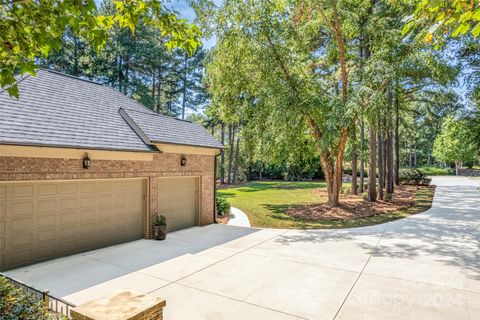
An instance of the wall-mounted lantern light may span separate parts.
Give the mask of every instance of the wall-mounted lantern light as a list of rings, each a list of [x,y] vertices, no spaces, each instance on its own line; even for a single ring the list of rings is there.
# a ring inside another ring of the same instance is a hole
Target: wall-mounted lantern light
[[[181,157],[181,166],[185,166],[187,162],[187,158],[183,155]]]
[[[89,157],[88,153],[85,153],[83,160],[83,167],[84,169],[88,169],[90,167],[91,163],[91,159]]]

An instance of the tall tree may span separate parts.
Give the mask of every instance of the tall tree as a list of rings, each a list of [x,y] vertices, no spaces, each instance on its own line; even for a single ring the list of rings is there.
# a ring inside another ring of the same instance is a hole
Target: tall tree
[[[62,43],[62,34],[68,28],[76,36],[84,37],[97,49],[105,46],[108,34],[114,27],[127,28],[133,33],[141,20],[143,25],[148,25],[161,30],[168,47],[182,47],[192,54],[195,50],[199,42],[200,32],[195,26],[180,19],[160,1],[156,0],[145,1],[141,0],[116,1],[114,12],[108,15],[96,15],[97,7],[95,0],[83,1],[8,1],[0,3],[0,88],[6,88],[11,95],[19,97],[15,76],[18,71],[21,75],[28,73],[34,75],[37,67],[36,60],[40,58],[47,58],[51,53],[60,50]]]

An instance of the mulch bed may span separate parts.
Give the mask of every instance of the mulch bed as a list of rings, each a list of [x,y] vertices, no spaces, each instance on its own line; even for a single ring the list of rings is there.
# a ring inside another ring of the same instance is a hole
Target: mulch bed
[[[340,203],[339,207],[331,208],[325,203],[293,206],[289,208],[284,212],[295,219],[318,220],[347,220],[366,217],[393,212],[412,207],[415,203],[415,193],[419,187],[413,186],[402,185],[396,188],[391,202],[378,200],[373,203],[366,201],[359,195],[340,195]],[[318,195],[327,198],[326,189],[314,191]]]

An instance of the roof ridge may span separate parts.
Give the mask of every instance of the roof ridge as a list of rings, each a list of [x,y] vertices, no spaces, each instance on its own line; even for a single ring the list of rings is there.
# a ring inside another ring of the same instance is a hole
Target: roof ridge
[[[50,69],[44,68],[42,68],[38,69],[44,71],[58,75],[68,77],[77,80],[83,81],[94,84],[102,86],[106,86],[106,84],[102,83],[92,80],[82,78],[78,76],[75,76],[71,75],[58,71]]]
[[[126,107],[127,108],[123,108],[124,110],[129,111],[137,112],[141,113],[154,115],[157,116],[171,119],[185,122],[190,123],[197,123],[192,121],[184,119],[180,119],[175,117],[157,113],[148,109],[145,111],[137,110]]]

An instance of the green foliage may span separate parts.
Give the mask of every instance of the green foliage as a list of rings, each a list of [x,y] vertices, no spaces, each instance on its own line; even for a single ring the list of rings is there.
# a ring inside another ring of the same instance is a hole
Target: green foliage
[[[384,198],[385,201],[388,202],[392,202],[393,200],[393,194],[391,193],[385,193]]]
[[[42,301],[37,301],[29,294],[14,286],[4,277],[0,276],[0,318],[3,320],[16,320],[20,319],[25,320],[54,320],[67,319],[60,315],[50,312]]]
[[[465,120],[463,119],[456,119],[452,116],[448,116],[444,121],[441,132],[436,138],[434,143],[433,154],[437,159],[447,162],[453,162],[458,163],[462,161],[470,161],[474,160],[479,150],[474,146],[470,135],[471,133]]]
[[[341,193],[346,195],[351,194],[351,191],[352,189],[350,185],[344,185],[343,187],[342,185],[341,192]]]
[[[165,226],[167,224],[166,217],[163,215],[157,215],[154,223],[155,226]]]
[[[226,198],[218,197],[216,199],[216,206],[217,214],[220,215],[224,215],[229,213],[230,211],[231,206],[229,201]]]
[[[417,39],[422,39],[426,43],[444,44],[446,35],[450,35],[453,37],[463,36],[469,34],[477,38],[480,34],[480,8],[477,1],[465,0],[446,1],[430,0],[419,1],[414,14],[408,17],[402,31],[404,34],[413,33]]]
[[[451,168],[444,168],[429,166],[423,166],[418,168],[424,175],[429,176],[438,176],[451,175],[455,175],[455,170]]]
[[[165,39],[164,45],[169,49],[179,47],[183,48],[190,54],[194,53],[199,43],[200,32],[198,28],[177,17],[172,11],[168,9],[158,0],[116,0],[110,13],[97,15],[97,6],[94,0],[81,1],[1,1],[0,10],[0,88],[6,88],[11,95],[18,98],[19,94],[15,76],[18,72],[22,75],[28,73],[34,75],[37,67],[36,61],[40,58],[45,58],[61,49],[63,32],[68,28],[73,35],[80,37],[91,44],[95,51],[105,46],[110,32],[116,28],[126,29],[133,34],[140,25],[150,26],[161,31],[159,35]]]
[[[401,184],[410,185],[429,185],[431,181],[431,178],[428,178],[422,171],[417,169],[405,168],[406,169],[401,169],[400,172],[399,179]]]

